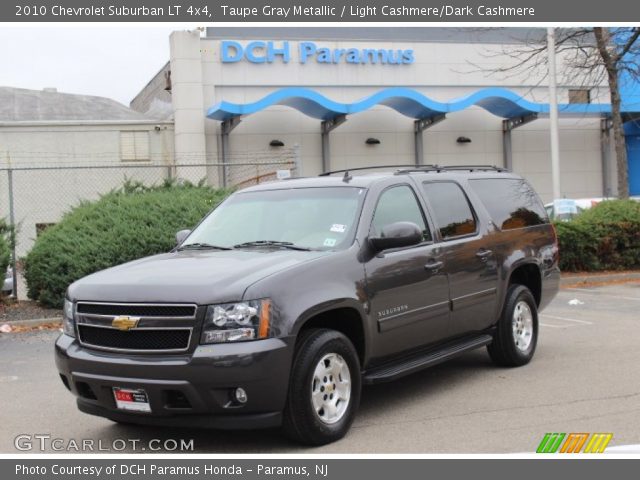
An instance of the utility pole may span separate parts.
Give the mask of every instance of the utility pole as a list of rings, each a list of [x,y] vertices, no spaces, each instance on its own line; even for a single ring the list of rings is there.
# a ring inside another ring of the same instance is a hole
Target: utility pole
[[[551,169],[552,175],[553,197],[555,199],[561,198],[560,180],[559,137],[558,110],[556,76],[556,60],[555,31],[553,27],[548,27],[547,32],[548,72],[549,84],[550,108],[550,130],[551,152]]]
[[[7,172],[8,180],[9,210],[10,234],[12,253],[12,294],[15,300],[18,300],[18,296],[17,267],[16,242],[16,228],[15,221],[14,198],[13,175],[13,170],[11,164],[11,158],[9,153],[7,151],[7,160],[8,168]],[[3,276],[5,272],[1,272]]]

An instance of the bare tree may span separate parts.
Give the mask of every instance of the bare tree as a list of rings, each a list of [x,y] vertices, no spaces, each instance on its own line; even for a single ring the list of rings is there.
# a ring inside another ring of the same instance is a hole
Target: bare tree
[[[555,28],[556,40],[556,53],[562,65],[559,81],[566,85],[596,87],[607,84],[610,93],[611,109],[611,118],[616,156],[618,197],[623,198],[629,197],[627,155],[624,131],[624,120],[621,110],[622,99],[620,89],[622,80],[640,82],[640,27],[590,27],[588,28]],[[492,58],[506,57],[512,61],[501,66],[489,69],[478,66],[482,71],[508,78],[537,78],[537,86],[544,82],[548,74],[546,34],[542,30],[524,41],[520,40],[512,45],[503,46],[499,52],[488,52],[486,56]]]

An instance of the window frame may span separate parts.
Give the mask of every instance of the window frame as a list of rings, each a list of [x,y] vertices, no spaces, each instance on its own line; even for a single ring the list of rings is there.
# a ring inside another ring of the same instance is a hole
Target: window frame
[[[448,242],[462,239],[475,237],[479,235],[480,231],[480,220],[472,201],[463,186],[458,181],[451,179],[441,179],[437,180],[423,180],[421,184],[425,201],[427,204],[434,219],[434,225],[437,231],[438,237],[441,242]],[[459,188],[466,200],[474,220],[475,226],[474,232],[466,234],[447,237],[443,236],[440,228],[437,224],[437,219],[436,210],[427,193],[424,189],[425,184],[446,183],[453,184]]]
[[[384,187],[377,196],[372,212],[367,233],[367,238],[370,238],[372,233],[374,219],[382,196],[388,191],[394,188],[403,187],[407,187],[413,195],[417,206],[423,219],[426,229],[429,233],[430,239],[423,239],[423,241],[417,244],[409,246],[384,250],[385,253],[405,250],[428,245],[432,245],[436,242],[435,231],[430,224],[429,218],[421,201],[420,195],[416,191],[413,185],[404,181],[403,183],[397,183]]]
[[[151,138],[149,130],[134,129],[130,130],[119,130],[120,163],[151,163],[152,159],[151,148]],[[138,143],[135,136],[142,133],[145,133],[146,153],[146,158],[138,158]],[[123,135],[131,135],[133,144],[133,158],[124,158],[125,154],[125,149],[123,143]]]

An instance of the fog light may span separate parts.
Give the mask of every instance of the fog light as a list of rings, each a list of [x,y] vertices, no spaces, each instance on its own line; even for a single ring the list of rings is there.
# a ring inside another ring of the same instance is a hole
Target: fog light
[[[246,392],[243,388],[237,387],[234,392],[236,401],[241,404],[245,404],[248,400]]]

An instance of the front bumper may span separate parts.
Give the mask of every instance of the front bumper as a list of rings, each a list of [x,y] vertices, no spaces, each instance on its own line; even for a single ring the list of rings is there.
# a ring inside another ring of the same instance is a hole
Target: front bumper
[[[62,334],[55,343],[56,364],[64,384],[77,398],[78,408],[84,412],[122,422],[157,425],[241,429],[279,426],[286,400],[293,352],[293,338],[278,339],[274,338],[248,342],[197,346],[193,352],[177,355],[111,353],[81,347],[74,338]],[[129,412],[116,409],[112,387],[143,388],[148,396],[152,413]],[[241,405],[233,401],[232,392],[240,386],[247,392],[247,402]]]

